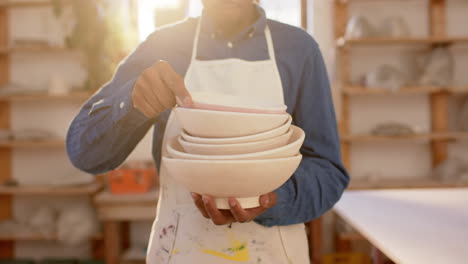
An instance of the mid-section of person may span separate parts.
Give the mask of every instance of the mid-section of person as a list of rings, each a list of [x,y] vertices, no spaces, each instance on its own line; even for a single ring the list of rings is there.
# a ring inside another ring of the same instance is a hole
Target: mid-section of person
[[[306,138],[300,151],[303,158],[298,168],[289,180],[276,190],[260,197],[260,207],[244,210],[235,198],[229,198],[230,211],[217,209],[213,197],[189,192],[161,172],[161,191],[156,219],[153,224],[147,257],[148,264],[181,263],[225,264],[241,262],[248,263],[309,263],[307,240],[304,223],[321,216],[338,201],[349,182],[349,176],[342,163],[336,122],[327,72],[318,45],[309,34],[301,29],[267,19],[264,10],[252,0],[203,0],[204,10],[200,18],[189,18],[179,23],[158,29],[120,64],[113,78],[86,102],[70,126],[67,137],[67,150],[72,163],[79,169],[93,174],[103,173],[116,168],[125,160],[149,129],[154,126],[153,154],[156,164],[160,167],[164,135],[171,130],[171,109],[176,105],[190,107],[193,103],[188,87],[197,85],[213,91],[226,84],[233,84],[255,92],[257,98],[263,94],[284,100],[294,124],[305,131]]]

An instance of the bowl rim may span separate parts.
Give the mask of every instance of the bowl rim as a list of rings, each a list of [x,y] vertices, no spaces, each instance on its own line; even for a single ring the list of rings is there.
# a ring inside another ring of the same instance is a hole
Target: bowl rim
[[[286,149],[291,146],[297,143],[297,142],[304,141],[305,137],[305,133],[300,127],[294,126],[293,131],[299,131],[300,133],[300,137],[295,140],[281,147],[276,148],[268,150],[251,153],[231,155],[204,155],[187,153],[179,151],[172,147],[171,146],[172,141],[168,143],[167,148],[170,155],[172,151],[173,152],[182,153],[182,155],[192,156],[192,159],[197,159],[197,156],[207,157],[207,158],[203,160],[218,160],[216,159],[209,159],[211,156],[211,158],[218,157],[223,157],[222,161],[223,160],[235,160],[241,158],[246,158],[263,154],[273,153],[276,152]],[[172,139],[173,141],[177,140],[180,136],[176,139],[176,138]],[[300,145],[302,146],[303,143]]]
[[[164,161],[166,160],[171,162],[180,161],[186,163],[198,163],[202,164],[207,163],[213,164],[211,163],[220,164],[239,164],[254,163],[258,164],[259,163],[269,163],[287,160],[294,160],[302,158],[303,155],[300,153],[294,156],[279,158],[267,159],[245,160],[198,160],[180,159],[163,156],[162,159]]]
[[[181,134],[177,138],[179,142],[184,142],[180,144],[183,144],[190,145],[196,147],[212,148],[225,147],[233,147],[231,146],[246,147],[256,145],[267,142],[273,141],[279,139],[277,138],[290,137],[294,133],[294,129],[292,125],[285,133],[276,137],[261,140],[252,142],[239,143],[219,144],[196,143],[188,142],[184,140]]]
[[[291,126],[292,121],[292,117],[290,114],[286,122],[282,125],[278,127],[271,130],[251,135],[245,136],[234,137],[222,138],[207,138],[194,136],[190,134],[190,133],[183,129],[182,128],[181,136],[191,138],[208,142],[210,141],[217,142],[224,140],[247,140],[276,132],[277,131],[285,128],[285,126]],[[215,143],[199,143],[191,142],[189,143],[200,144],[217,144]],[[241,144],[239,143],[227,143],[230,144]],[[217,145],[224,145],[226,144],[222,144],[218,143]],[[290,130],[288,129],[285,133],[286,133]],[[245,142],[243,143],[247,143],[249,142]]]
[[[177,112],[196,112],[209,114],[216,115],[221,115],[228,116],[226,115],[232,116],[236,116],[265,117],[282,117],[289,114],[288,112],[280,113],[281,114],[273,113],[247,113],[241,112],[221,111],[209,110],[201,109],[189,108],[177,106],[173,109]]]

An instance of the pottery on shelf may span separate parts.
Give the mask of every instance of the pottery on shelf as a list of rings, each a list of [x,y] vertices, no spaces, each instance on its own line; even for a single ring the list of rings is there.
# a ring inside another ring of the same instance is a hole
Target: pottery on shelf
[[[406,22],[402,17],[398,16],[393,16],[385,19],[381,25],[379,29],[378,35],[381,37],[392,38],[396,38],[409,37],[410,35],[410,30],[408,25]]]
[[[302,157],[300,154],[292,157],[273,159],[247,160],[194,160],[178,159],[163,157],[163,165],[169,174],[180,184],[184,186],[192,192],[214,196],[218,208],[223,209],[228,209],[229,207],[227,200],[230,196],[237,198],[243,208],[251,208],[259,206],[259,196],[274,191],[288,180],[300,164]]]
[[[345,38],[350,39],[367,38],[374,37],[376,33],[374,32],[376,31],[366,18],[362,16],[352,16],[348,22],[346,29]]]
[[[277,128],[264,132],[248,136],[227,138],[208,138],[196,137],[189,134],[185,131],[181,131],[181,135],[184,140],[188,142],[202,144],[233,144],[254,142],[268,139],[276,137],[285,134],[289,129],[292,122],[292,118],[293,117],[289,116],[286,122],[281,126]]]
[[[185,131],[192,135],[197,137],[218,138],[239,137],[252,135],[268,131],[280,127],[288,120],[289,116],[288,114],[268,114],[246,113],[215,111],[176,107],[174,110],[177,118]]]

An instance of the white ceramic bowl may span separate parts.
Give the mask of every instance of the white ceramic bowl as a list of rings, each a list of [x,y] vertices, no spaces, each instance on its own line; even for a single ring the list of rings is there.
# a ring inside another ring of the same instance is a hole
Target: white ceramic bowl
[[[289,114],[268,114],[244,113],[217,111],[184,108],[176,107],[174,111],[184,130],[193,136],[211,138],[218,138],[239,137],[251,135],[268,131],[279,127],[287,121]]]
[[[178,137],[178,142],[182,147],[183,151],[190,154],[205,155],[235,155],[253,153],[263,151],[270,150],[284,146],[288,143],[294,131],[291,127],[288,132],[280,136],[273,138],[260,141],[254,142],[235,144],[202,144],[186,142],[182,137]]]
[[[195,137],[190,135],[186,132],[182,130],[181,136],[186,142],[202,144],[231,144],[246,143],[264,140],[276,137],[285,134],[289,129],[292,122],[292,117],[289,115],[287,121],[281,126],[272,130],[261,133],[248,136],[241,137],[223,138],[209,138]]]
[[[257,160],[242,160],[238,161],[226,160],[194,160],[176,159],[164,157],[162,164],[170,176],[171,176],[180,184],[184,186],[192,192],[200,194],[206,194],[215,197],[216,201],[217,207],[221,209],[229,209],[227,199],[230,197],[237,197],[243,208],[251,208],[259,206],[259,196],[274,191],[288,180],[298,167],[302,158],[301,154],[293,157],[275,159]]]
[[[305,138],[305,132],[300,128],[292,125],[292,135],[287,145],[269,150],[251,153],[247,154],[231,155],[200,155],[192,154],[184,152],[184,151],[176,137],[168,144],[167,149],[170,156],[177,159],[209,160],[246,160],[261,159],[282,158],[294,156],[298,154],[303,142]],[[224,146],[222,145],[213,145],[216,146]],[[222,148],[219,150],[222,151]]]

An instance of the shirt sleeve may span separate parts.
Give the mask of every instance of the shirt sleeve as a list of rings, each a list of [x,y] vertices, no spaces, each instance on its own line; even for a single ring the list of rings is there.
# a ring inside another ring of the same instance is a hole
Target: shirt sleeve
[[[324,62],[317,44],[311,51],[303,69],[296,105],[293,115],[294,124],[302,128],[306,132],[306,137],[300,152],[304,156],[300,165],[292,177],[283,185],[275,191],[278,197],[277,204],[254,220],[258,223],[266,226],[283,225],[288,225],[307,222],[320,216],[330,209],[338,201],[349,182],[349,176],[342,163],[341,158],[340,143],[337,131],[337,126],[328,76]]]
[[[79,113],[72,122],[67,133],[67,153],[74,166],[89,173],[98,174],[114,169],[124,161],[156,120],[148,118],[133,106],[131,95],[133,87],[140,73],[154,63],[155,59],[148,59],[149,48],[154,47],[155,38],[151,37],[144,42],[126,59],[119,66],[112,80],[95,93],[81,108]]]

